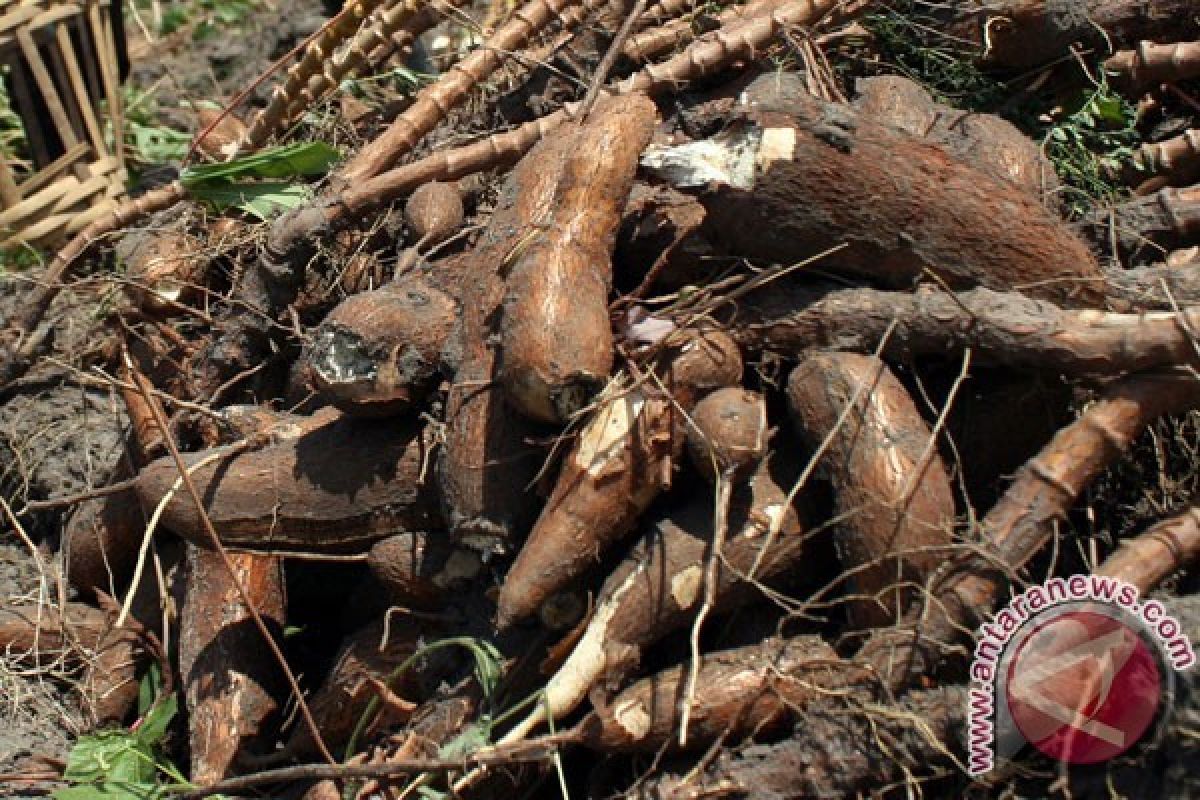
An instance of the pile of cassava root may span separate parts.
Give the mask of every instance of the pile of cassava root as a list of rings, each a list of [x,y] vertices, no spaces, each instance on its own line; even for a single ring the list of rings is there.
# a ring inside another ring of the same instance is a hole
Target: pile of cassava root
[[[1121,576],[1147,593],[1182,571],[1200,554],[1195,408],[1200,406],[1200,238],[1200,142],[1194,129],[1151,140],[1118,170],[1133,192],[1072,221],[1062,212],[1064,186],[1039,144],[999,117],[956,110],[873,59],[861,15],[899,12],[868,1],[758,0],[716,8],[672,0],[533,0],[490,9],[481,41],[403,103],[338,123],[359,141],[302,206],[259,226],[235,211],[205,214],[178,183],[141,196],[64,247],[8,318],[0,366],[8,398],[37,384],[53,342],[56,296],[104,252],[105,235],[153,219],[120,243],[121,277],[93,269],[90,281],[121,289],[68,380],[108,383],[124,403],[126,447],[107,484],[77,497],[15,497],[11,522],[62,519],[60,604],[0,606],[0,643],[13,659],[75,663],[82,697],[96,725],[130,725],[140,675],[155,661],[186,713],[168,742],[199,796],[307,797],[511,796],[776,797],[965,792],[965,677],[975,629],[1024,584],[1082,570]],[[1152,109],[1183,107],[1200,69],[1200,14],[1191,2],[1112,0],[1067,3],[1011,1],[926,7],[926,25],[955,43],[972,69],[1012,76],[1012,94],[1079,79],[1078,60],[1104,61],[1108,81]],[[232,110],[197,135],[197,152],[215,160],[314,132],[307,117],[345,78],[381,70],[427,31],[485,11],[450,0],[357,0],[329,23],[288,68],[262,111]],[[1125,528],[1094,516],[1092,492],[1146,446],[1186,456],[1162,459],[1154,513]],[[1158,740],[1058,786],[1129,786],[1187,796],[1195,781],[1164,762],[1196,753]],[[1060,766],[1029,755],[1022,768],[980,778],[978,791],[1047,791]]]

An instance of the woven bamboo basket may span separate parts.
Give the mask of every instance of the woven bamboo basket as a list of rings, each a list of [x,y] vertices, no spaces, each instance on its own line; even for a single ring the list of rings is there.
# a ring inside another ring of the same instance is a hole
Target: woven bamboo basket
[[[32,169],[19,172],[0,156],[0,249],[22,243],[53,248],[121,202],[127,177],[122,153],[123,121],[115,35],[110,0],[0,0],[0,63],[8,70],[6,80],[13,107],[24,126]]]

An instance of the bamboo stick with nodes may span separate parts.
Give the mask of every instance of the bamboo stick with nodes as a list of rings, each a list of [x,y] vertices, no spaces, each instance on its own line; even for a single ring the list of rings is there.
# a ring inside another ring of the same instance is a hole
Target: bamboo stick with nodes
[[[518,10],[483,44],[440,76],[436,82],[422,89],[411,106],[398,116],[384,133],[361,149],[339,172],[334,180],[336,185],[346,186],[357,184],[388,169],[409,152],[430,132],[478,85],[487,79],[500,65],[509,53],[520,48],[578,0],[531,0]]]
[[[1160,188],[1165,185],[1177,185],[1186,183],[1200,171],[1200,130],[1190,129],[1183,133],[1160,142],[1145,144],[1138,148],[1125,171],[1126,182],[1133,184],[1152,179],[1154,188]]]
[[[386,0],[358,0],[342,13],[320,31],[317,37],[306,46],[299,62],[289,69],[283,82],[273,90],[269,104],[251,121],[243,150],[257,149],[272,135],[286,124],[290,107],[312,77],[324,73],[337,48],[360,29]],[[401,0],[401,8],[414,14],[417,4],[416,0]]]

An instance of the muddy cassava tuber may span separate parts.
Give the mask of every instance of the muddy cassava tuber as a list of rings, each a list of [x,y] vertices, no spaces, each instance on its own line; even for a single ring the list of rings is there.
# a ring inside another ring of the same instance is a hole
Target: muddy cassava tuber
[[[639,663],[644,648],[691,622],[705,592],[704,575],[714,524],[710,497],[697,497],[691,504],[651,523],[649,533],[605,581],[588,626],[566,661],[545,686],[545,704],[506,735],[504,741],[520,740],[548,717],[557,719],[577,707],[593,686],[617,682]],[[761,463],[749,482],[735,489],[729,516],[729,535],[724,546],[715,590],[717,607],[728,607],[753,597],[756,590],[741,578],[752,574],[758,581],[769,582],[797,564],[804,538],[801,520],[771,473],[771,459]]]
[[[224,543],[267,549],[330,552],[367,549],[372,542],[403,531],[438,530],[442,524],[431,485],[421,479],[424,465],[431,456],[422,426],[410,420],[357,420],[340,416],[295,439],[285,439],[249,453],[224,447],[215,461],[193,471],[191,477],[205,503],[205,509]],[[201,547],[211,547],[197,509],[186,491],[177,491],[166,505],[162,525]],[[165,457],[140,470],[136,488],[144,509],[150,514],[179,477],[174,460]],[[215,451],[184,455],[185,462],[194,466]]]
[[[853,599],[850,604],[851,619],[857,627],[877,627],[896,620],[935,567],[944,561],[954,526],[955,504],[947,473],[931,435],[904,386],[879,358],[846,353],[813,353],[802,360],[789,378],[787,389],[789,408],[802,439],[813,449],[832,436],[819,464],[832,481],[838,518],[834,535],[842,566],[849,571]]]
[[[541,143],[523,160],[534,168],[554,171],[556,179],[544,207],[539,208],[526,237],[508,257],[506,291],[500,330],[502,358],[501,378],[508,398],[518,410],[542,422],[563,422],[582,409],[608,380],[614,357],[608,306],[615,235],[642,149],[649,141],[657,119],[654,103],[641,95],[600,100],[583,126]]]
[[[714,388],[740,383],[743,365],[737,346],[726,333],[713,331],[691,331],[678,336],[683,341],[668,348],[656,370],[670,397],[657,390],[652,380],[636,388],[621,389],[619,395],[601,405],[581,430],[577,442],[567,455],[553,491],[503,583],[497,602],[497,624],[500,629],[533,613],[553,593],[560,590],[597,562],[602,554],[633,527],[641,514],[672,480],[672,471],[681,441],[676,429],[699,395]]]
[[[867,684],[872,680],[868,671],[841,662],[833,648],[816,636],[804,636],[786,640],[771,638],[755,645],[704,655],[694,694],[685,749],[707,745],[721,737],[731,742],[747,735],[771,732],[823,696],[823,692],[844,691],[857,684]],[[682,664],[638,681],[586,717],[577,728],[578,740],[584,745],[603,752],[660,752],[664,747],[678,749],[679,703],[687,668]]]
[[[339,408],[359,416],[384,416],[406,411],[421,401],[439,380],[444,348],[457,321],[457,302],[416,274],[375,290],[350,296],[331,311],[321,323],[304,355],[317,388]]]
[[[982,286],[1007,290],[1018,286],[1032,295],[1072,305],[1093,306],[1103,303],[1101,273],[1095,258],[1064,221],[1019,187],[960,160],[939,147],[848,107],[796,93],[783,100],[758,105],[716,138],[674,147],[650,148],[642,162],[680,187],[691,186],[706,209],[705,235],[729,254],[791,265],[828,250],[819,267],[905,289],[930,275],[951,288]]]

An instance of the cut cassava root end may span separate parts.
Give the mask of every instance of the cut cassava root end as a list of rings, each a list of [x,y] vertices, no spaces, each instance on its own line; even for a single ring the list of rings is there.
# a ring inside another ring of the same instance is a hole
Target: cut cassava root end
[[[334,308],[319,325],[304,356],[319,390],[345,412],[363,416],[386,416],[406,411],[421,401],[437,382],[443,361],[443,351],[457,321],[458,305],[453,299],[415,274],[376,290],[353,295]]]

